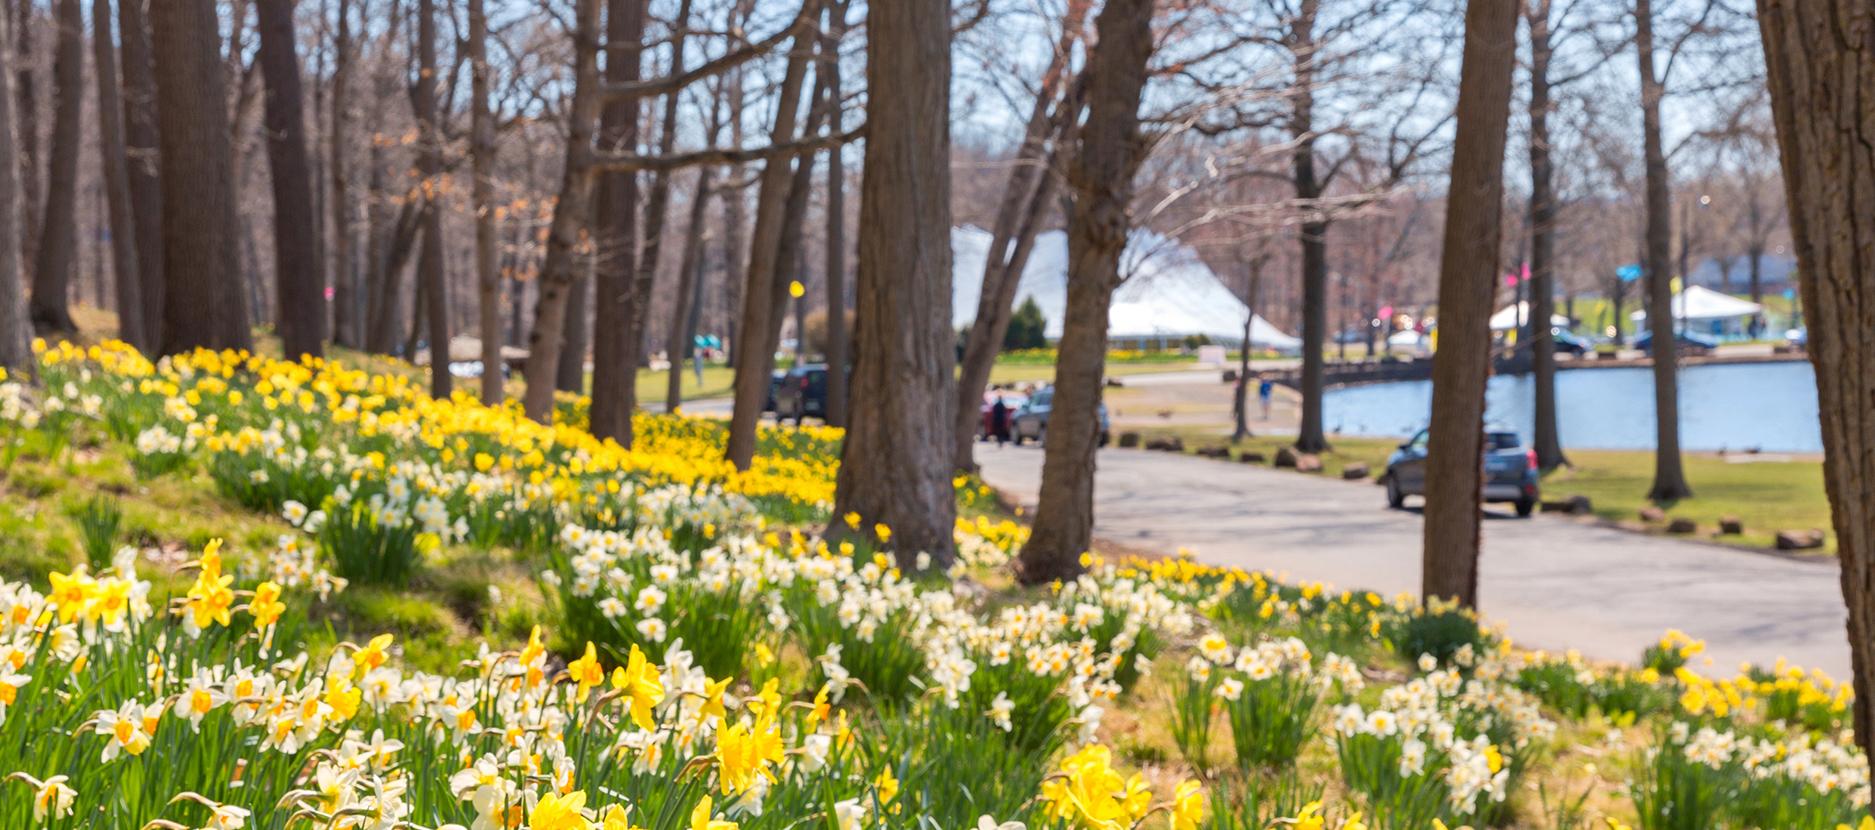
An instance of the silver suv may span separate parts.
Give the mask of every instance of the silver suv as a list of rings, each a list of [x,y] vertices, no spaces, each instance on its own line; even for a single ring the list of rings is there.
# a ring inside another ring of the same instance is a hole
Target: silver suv
[[[1053,387],[1044,387],[1036,391],[1012,416],[1012,438],[1018,446],[1028,440],[1034,440],[1041,444],[1045,442],[1052,407]],[[1110,441],[1110,423],[1106,407],[1102,401],[1098,408],[1099,431],[1098,444],[1104,448]]]
[[[1540,475],[1535,452],[1523,447],[1519,435],[1511,430],[1489,429],[1484,435],[1482,496],[1484,502],[1513,503],[1519,517],[1528,517],[1538,504]],[[1384,475],[1389,507],[1400,509],[1408,495],[1424,496],[1426,488],[1425,468],[1429,431],[1423,430],[1399,446],[1390,458]]]

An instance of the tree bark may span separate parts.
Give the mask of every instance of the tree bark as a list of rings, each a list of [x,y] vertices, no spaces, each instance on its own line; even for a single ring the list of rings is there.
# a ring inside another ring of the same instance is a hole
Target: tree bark
[[[333,70],[331,78],[331,111],[328,140],[330,180],[329,200],[330,220],[333,227],[333,340],[340,345],[357,348],[363,346],[360,294],[353,249],[355,239],[349,193],[348,138],[350,130],[349,89],[352,64],[350,18],[350,0],[337,0],[337,17],[333,48]]]
[[[534,324],[528,339],[530,353],[526,368],[527,383],[523,399],[526,416],[542,423],[551,421],[555,376],[561,364],[569,295],[576,284],[582,267],[579,249],[591,218],[593,137],[599,110],[597,53],[600,36],[599,18],[600,0],[577,0],[574,58],[574,88],[568,108],[567,136],[562,181],[547,238],[545,255],[538,278],[539,288]]]
[[[1078,135],[1078,150],[1070,166],[1069,183],[1074,200],[1068,224],[1069,283],[1040,488],[1040,497],[1029,542],[1023,546],[1017,568],[1019,578],[1027,585],[1074,577],[1084,569],[1081,557],[1092,545],[1094,475],[1109,311],[1112,294],[1120,282],[1119,261],[1128,241],[1133,178],[1145,154],[1138,113],[1152,49],[1153,0],[1108,0],[1096,20],[1097,40],[1088,61],[1088,116]]]
[[[1875,405],[1875,250],[1875,234],[1865,220],[1875,212],[1875,73],[1875,10],[1859,0],[1758,0],[1774,122],[1779,142],[1803,306],[1809,311],[1809,351],[1817,377],[1826,484],[1836,536],[1856,694],[1851,706],[1856,740],[1865,753],[1875,750]]]
[[[843,427],[847,425],[850,338],[846,317],[846,219],[844,147],[837,144],[828,149],[826,188],[825,275],[826,317],[824,359],[828,368],[823,418],[828,426]],[[848,3],[842,0],[829,5],[829,24],[822,38],[823,61],[819,69],[826,79],[824,84],[833,132],[840,132],[843,125],[840,103],[842,99],[839,45],[845,34]]]
[[[1540,468],[1548,472],[1567,463],[1560,442],[1556,393],[1556,369],[1555,345],[1550,319],[1554,312],[1554,291],[1555,201],[1548,118],[1551,110],[1551,86],[1549,71],[1553,48],[1550,19],[1551,0],[1531,0],[1527,10],[1531,47],[1529,119],[1530,207],[1530,274],[1534,396],[1534,446]]]
[[[597,252],[593,290],[593,370],[589,429],[598,438],[611,438],[629,447],[636,374],[635,357],[640,348],[631,342],[642,334],[632,327],[636,307],[650,298],[636,295],[639,186],[635,171],[609,171],[599,175],[593,234]],[[626,84],[640,79],[646,0],[609,0],[607,18],[607,44],[605,78],[607,84]],[[602,152],[634,152],[639,137],[640,97],[633,95],[609,96],[601,112],[599,142]]]
[[[82,127],[84,24],[79,0],[57,0],[55,8],[58,32],[53,69],[54,99],[54,120],[45,197],[29,310],[35,329],[48,332],[69,333],[77,331],[68,309],[72,274],[76,266],[76,202],[78,193],[77,168]]]
[[[468,45],[472,76],[471,111],[472,202],[475,221],[475,268],[477,276],[481,372],[481,401],[490,405],[499,404],[504,398],[501,350],[501,275],[497,266],[497,234],[493,187],[493,179],[496,150],[493,117],[490,107],[490,67],[487,55],[487,17],[484,0],[468,0]]]
[[[976,313],[964,342],[955,412],[953,466],[961,471],[975,469],[974,448],[983,397],[995,360],[1007,333],[1012,307],[1037,229],[1037,223],[1024,220],[1046,208],[1055,188],[1051,139],[1059,141],[1072,119],[1078,116],[1079,100],[1057,100],[1088,4],[1071,4],[1051,63],[1043,75],[1022,142],[1013,161],[993,226],[991,242],[986,254]]]
[[[110,23],[112,19],[110,0],[93,0],[92,18],[96,22],[93,35],[94,72],[97,80],[97,90],[99,162],[105,184],[116,299],[119,321],[118,338],[147,354],[155,347],[145,328],[145,312],[141,290],[141,271],[138,260],[139,240],[134,222],[129,167],[124,138],[123,108]]]
[[[117,9],[122,58],[123,128],[128,160],[129,184],[139,271],[143,335],[152,351],[161,340],[164,279],[163,258],[162,190],[159,175],[158,131],[155,109],[156,94],[153,55],[148,24],[144,8],[147,0],[119,0]]]
[[[1247,311],[1240,351],[1239,371],[1234,396],[1234,419],[1233,444],[1253,435],[1249,427],[1248,392],[1251,381],[1250,375],[1251,357],[1254,347],[1254,324],[1258,311],[1261,288],[1263,266],[1269,256],[1266,252],[1260,252],[1248,260],[1249,275]]]
[[[36,2],[21,0],[14,5],[17,16],[14,34],[17,38],[16,69],[17,120],[22,208],[21,218],[23,225],[20,235],[22,264],[30,265],[36,261],[42,223],[41,180],[39,141],[38,65],[34,38]]]
[[[259,59],[266,88],[265,123],[274,208],[274,233],[277,322],[285,357],[296,360],[304,356],[323,357],[327,312],[324,294],[324,273],[313,198],[314,181],[309,158],[299,60],[295,33],[293,0],[258,0]]]
[[[1329,224],[1318,206],[1324,190],[1316,169],[1314,115],[1316,43],[1314,30],[1321,0],[1303,0],[1284,42],[1294,62],[1294,82],[1288,128],[1295,145],[1292,158],[1292,178],[1297,198],[1310,217],[1299,226],[1300,263],[1303,292],[1301,394],[1300,419],[1295,447],[1301,452],[1318,453],[1329,448],[1323,425],[1323,402],[1325,390],[1325,344],[1328,338],[1328,290],[1327,235]]]
[[[932,566],[942,571],[954,560],[955,497],[949,466],[948,406],[953,396],[954,355],[950,327],[950,4],[945,0],[904,0],[870,7],[867,29],[867,89],[894,91],[868,97],[867,114],[871,132],[865,145],[858,242],[859,268],[854,385],[868,391],[853,404],[836,485],[835,517],[850,512],[892,528],[892,544],[901,567],[910,568],[917,552],[929,553]]]
[[[1671,207],[1669,173],[1662,143],[1661,102],[1665,92],[1655,64],[1651,0],[1635,0],[1636,50],[1639,60],[1644,148],[1646,222],[1644,267],[1650,306],[1647,318],[1651,334],[1656,416],[1655,477],[1648,496],[1653,502],[1670,503],[1693,496],[1683,471],[1678,415],[1677,352],[1670,269]]]
[[[421,180],[423,240],[418,263],[419,279],[424,288],[431,360],[431,396],[438,398],[447,398],[454,387],[449,371],[450,352],[449,286],[445,269],[440,200],[443,169],[443,138],[438,117],[435,0],[420,0],[418,14],[418,77],[415,87],[415,113],[419,135],[418,170]]]
[[[733,409],[725,456],[739,471],[748,469],[754,456],[757,424],[768,396],[775,334],[770,321],[778,299],[773,285],[780,268],[781,238],[785,226],[787,201],[792,187],[793,157],[783,154],[768,158],[763,167],[737,331]],[[771,143],[778,145],[795,140],[801,91],[808,60],[814,50],[811,35],[803,34],[795,38],[777,97],[776,117],[771,133]],[[867,141],[869,152],[875,140]],[[888,18],[905,10],[895,10]]]
[[[1490,318],[1496,290],[1500,248],[1503,172],[1511,86],[1516,54],[1517,0],[1471,0],[1466,11],[1466,29],[1439,286],[1439,347],[1433,365],[1433,406],[1426,467],[1426,498],[1422,561],[1422,596],[1476,607],[1482,473],[1484,394],[1490,367]]]
[[[29,345],[31,334],[21,276],[20,223],[21,195],[19,191],[19,166],[11,162],[0,162],[0,366],[14,372],[34,370]],[[13,107],[16,100],[12,86],[14,78],[11,29],[12,19],[0,9],[0,159],[11,159],[17,148]]]
[[[555,377],[556,389],[578,395],[587,392],[586,366],[592,340],[596,255],[591,251],[589,239],[588,245],[581,253],[575,282],[571,287],[567,299],[559,363]]]
[[[165,286],[161,354],[174,354],[199,347],[249,349],[252,345],[236,247],[238,243],[229,117],[214,0],[165,0],[150,5],[160,134]]]

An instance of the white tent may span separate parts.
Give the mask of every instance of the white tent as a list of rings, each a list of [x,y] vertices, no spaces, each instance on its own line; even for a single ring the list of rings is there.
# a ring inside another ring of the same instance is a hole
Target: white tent
[[[1507,331],[1518,328],[1520,324],[1528,326],[1532,313],[1529,302],[1519,302],[1499,310],[1489,318],[1490,330],[1497,332]],[[1570,319],[1563,315],[1552,314],[1551,321],[1553,327],[1569,328]]]
[[[1672,303],[1672,316],[1679,320],[1703,321],[1724,320],[1754,316],[1762,312],[1763,308],[1760,304],[1695,285],[1674,296]],[[1631,313],[1632,319],[1639,321],[1647,318],[1644,310]]]
[[[1241,343],[1247,308],[1189,248],[1148,231],[1134,231],[1120,265],[1125,279],[1115,293],[1109,313],[1109,339],[1115,341],[1170,341],[1197,334],[1228,345]],[[1017,289],[1015,304],[1032,297],[1046,318],[1045,336],[1052,341],[1060,337],[1065,313],[1068,257],[1065,232],[1049,231],[1038,235]],[[953,228],[953,328],[963,328],[974,320],[981,291],[984,265],[993,234],[972,226]],[[1300,340],[1281,331],[1259,315],[1253,320],[1251,339],[1255,346],[1283,351],[1298,351]]]

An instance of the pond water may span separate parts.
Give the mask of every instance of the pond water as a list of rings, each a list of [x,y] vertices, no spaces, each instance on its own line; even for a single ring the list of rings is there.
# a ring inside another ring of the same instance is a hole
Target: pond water
[[[1807,360],[1682,367],[1679,375],[1681,440],[1685,449],[1705,451],[1759,449],[1768,452],[1822,452],[1813,367]],[[1638,368],[1565,369],[1557,374],[1558,418],[1562,442],[1566,448],[1653,450],[1655,435],[1652,369]],[[1328,390],[1324,403],[1324,424],[1328,431],[1360,436],[1407,436],[1426,426],[1431,407],[1431,381],[1405,381]],[[1491,377],[1487,393],[1487,421],[1519,430],[1526,442],[1531,441],[1534,421],[1534,387],[1531,375]]]

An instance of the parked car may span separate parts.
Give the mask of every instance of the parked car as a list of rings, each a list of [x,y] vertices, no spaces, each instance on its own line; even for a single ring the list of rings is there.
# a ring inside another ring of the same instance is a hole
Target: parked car
[[[1677,354],[1704,354],[1718,349],[1718,342],[1708,336],[1688,331],[1680,331],[1676,333]],[[1644,331],[1632,340],[1632,346],[1651,356],[1652,331]]]
[[[1488,503],[1513,503],[1520,518],[1531,515],[1539,501],[1539,470],[1534,450],[1523,447],[1517,432],[1489,427],[1484,434],[1483,468],[1485,477],[1482,488],[1484,501]],[[1390,458],[1384,475],[1389,507],[1402,508],[1408,495],[1425,496],[1429,430],[1422,430],[1410,440],[1400,445]]]
[[[1785,334],[1785,338],[1789,346],[1799,349],[1807,348],[1807,327],[1799,327],[1787,330]]]
[[[1013,439],[1018,446],[1028,440],[1045,442],[1052,407],[1053,387],[1046,387],[1036,391],[1014,414],[1012,426]],[[1110,423],[1107,411],[1103,402],[1098,406],[1099,446],[1106,447],[1110,438]]]
[[[776,405],[777,420],[793,419],[798,425],[810,416],[824,419],[826,415],[827,378],[828,370],[824,364],[805,364],[789,370],[782,374],[773,393]]]
[[[1028,400],[1029,396],[1021,392],[1010,390],[989,390],[984,394],[979,411],[978,439],[986,441],[995,439],[992,421],[992,412],[995,401],[999,397],[1003,400],[1007,411],[1007,417],[1012,421],[1017,413]],[[1010,430],[1013,436],[1013,425]]]

